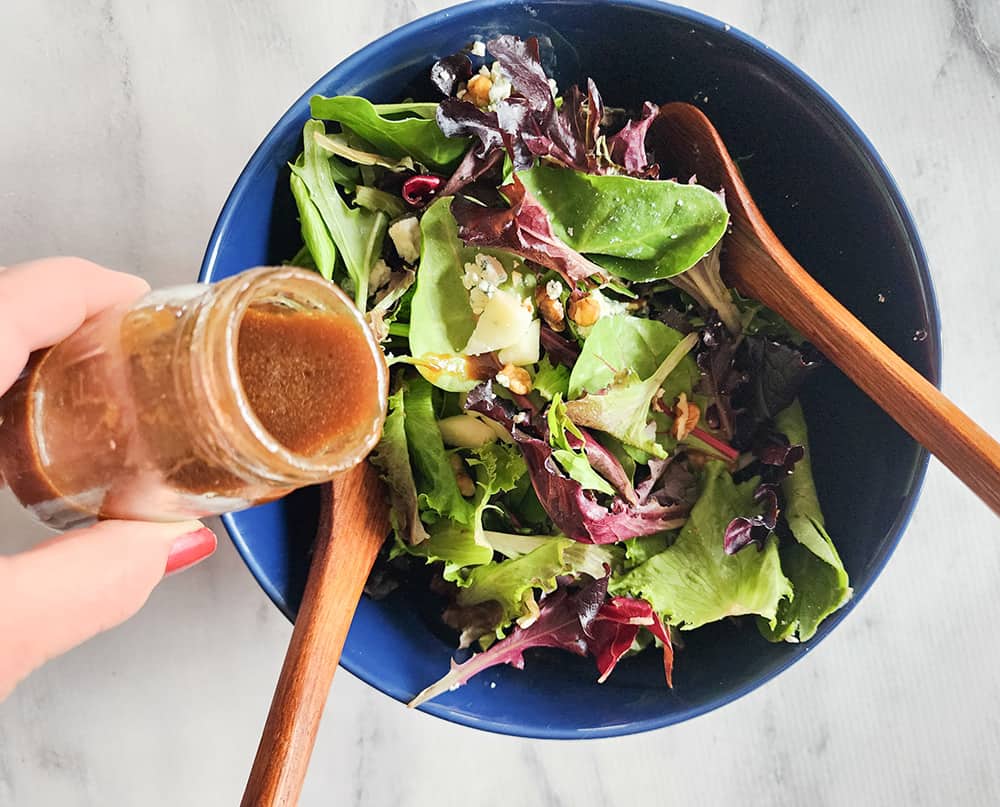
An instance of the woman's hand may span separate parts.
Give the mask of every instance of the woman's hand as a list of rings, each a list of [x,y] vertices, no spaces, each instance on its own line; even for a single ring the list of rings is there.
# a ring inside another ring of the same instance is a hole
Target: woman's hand
[[[163,576],[187,568],[210,555],[216,548],[216,536],[198,521],[165,524],[106,520],[94,526],[60,535],[19,556],[0,556],[0,701],[22,678],[49,659],[134,615]],[[7,390],[23,369],[31,352],[54,344],[75,331],[85,319],[114,304],[131,301],[149,290],[146,282],[135,276],[114,272],[77,258],[52,258],[0,269],[0,394]]]

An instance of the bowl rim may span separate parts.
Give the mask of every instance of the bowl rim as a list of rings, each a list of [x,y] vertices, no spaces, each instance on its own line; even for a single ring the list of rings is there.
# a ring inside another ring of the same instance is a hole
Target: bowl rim
[[[873,144],[845,109],[809,75],[767,44],[731,25],[704,13],[657,0],[535,0],[534,5],[601,5],[649,11],[677,20],[701,26],[751,49],[810,91],[826,112],[844,126],[847,137],[854,140],[877,175],[907,234],[927,312],[927,348],[931,362],[928,380],[940,388],[942,359],[940,315],[926,256],[916,225],[894,178]],[[708,701],[673,713],[615,725],[572,729],[512,724],[458,712],[433,701],[420,705],[419,710],[454,723],[498,734],[538,739],[596,739],[636,734],[680,723],[718,709],[766,684],[814,650],[858,605],[883,571],[902,538],[921,493],[929,460],[929,451],[919,446],[909,491],[887,533],[888,545],[881,560],[872,566],[867,582],[855,588],[851,600],[827,619],[816,635],[795,654],[790,654],[766,675]],[[492,9],[528,5],[520,0],[470,0],[429,13],[395,29],[361,47],[316,80],[277,121],[252,154],[225,201],[209,239],[197,281],[211,282],[222,241],[253,175],[262,167],[282,134],[300,116],[310,97],[342,73],[351,72],[373,57],[388,56],[400,40],[416,35],[432,36],[439,19]],[[234,513],[227,513],[220,518],[242,559],[268,597],[292,623],[296,617],[282,595],[270,582],[243,537]],[[345,651],[339,665],[380,692],[403,703],[406,699],[389,693],[379,676]]]

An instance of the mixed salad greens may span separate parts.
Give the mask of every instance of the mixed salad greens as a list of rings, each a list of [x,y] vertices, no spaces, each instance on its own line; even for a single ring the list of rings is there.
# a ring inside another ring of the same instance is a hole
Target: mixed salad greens
[[[818,363],[812,349],[777,315],[725,288],[719,269],[729,218],[722,194],[691,181],[674,181],[645,146],[658,107],[646,102],[637,118],[604,105],[593,80],[560,93],[542,67],[537,40],[504,35],[435,62],[430,72],[442,99],[377,105],[359,97],[314,97],[291,179],[305,245],[291,262],[312,267],[353,295],[382,343],[394,375],[383,439],[373,457],[391,490],[393,534],[368,588],[383,595],[412,564],[434,565],[433,590],[447,599],[442,618],[475,653],[414,699],[420,703],[499,663],[522,667],[524,650],[545,645],[593,657],[603,682],[622,658],[655,643],[661,650],[669,686],[676,633],[730,617],[754,615],[762,636],[771,641],[804,641],[852,595],[844,567],[826,531],[811,472],[806,427],[796,391]]]

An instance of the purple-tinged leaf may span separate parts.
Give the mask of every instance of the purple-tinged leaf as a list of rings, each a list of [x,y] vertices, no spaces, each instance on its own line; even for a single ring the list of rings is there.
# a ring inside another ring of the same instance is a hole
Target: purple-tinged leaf
[[[493,419],[509,430],[526,461],[531,481],[539,501],[558,529],[569,538],[584,543],[607,544],[680,527],[685,521],[691,506],[687,503],[661,502],[653,495],[633,506],[620,496],[612,497],[607,507],[598,502],[594,493],[584,489],[580,483],[563,473],[553,456],[553,449],[546,438],[535,435],[527,413],[517,413],[511,404],[493,394],[491,382],[477,386],[467,396],[466,409],[477,412]]]
[[[511,206],[507,208],[488,208],[460,197],[453,201],[451,211],[458,224],[459,237],[468,245],[496,248],[512,252],[557,272],[573,287],[578,283],[592,277],[602,282],[606,279],[605,271],[568,246],[554,234],[546,211],[527,190],[515,174],[512,183],[500,189]]]
[[[600,684],[606,680],[618,662],[631,647],[640,629],[644,627],[663,643],[664,666],[665,676],[668,686],[672,687],[673,650],[669,634],[648,601],[626,597],[613,597],[602,605],[587,632],[588,648],[597,663]]]
[[[748,408],[760,421],[772,418],[793,403],[805,379],[820,366],[819,358],[808,348],[804,349],[775,339],[755,335],[746,337],[741,353],[740,359],[750,377]]]
[[[416,696],[407,706],[413,708],[449,690],[463,685],[475,675],[491,667],[501,664],[509,664],[517,669],[524,669],[524,651],[534,647],[548,647],[562,649],[581,656],[587,655],[588,649],[585,631],[595,617],[606,596],[607,577],[585,585],[571,595],[562,587],[542,601],[537,619],[527,629],[516,626],[509,635],[485,651],[475,654],[461,664],[452,663],[449,673]]]
[[[577,87],[567,90],[562,110],[557,110],[549,81],[540,62],[537,39],[522,40],[512,36],[504,36],[489,42],[488,47],[510,79],[513,91],[509,98],[496,105],[499,126],[508,136],[508,148],[516,170],[530,169],[534,157],[541,157],[581,171],[593,171],[597,165],[593,153],[603,108],[596,86],[589,81],[586,102]]]
[[[590,542],[598,544],[613,543],[681,527],[686,522],[690,507],[686,505],[664,505],[651,500],[633,507],[616,496],[607,509],[586,496],[587,501],[584,513]]]
[[[547,324],[543,323],[541,327],[540,342],[545,353],[554,364],[559,364],[571,368],[573,367],[580,355],[580,348],[578,343],[563,336],[552,330]]]
[[[499,61],[501,66],[510,78],[514,89],[527,100],[533,111],[549,115],[554,108],[554,100],[551,87],[541,63],[537,37],[531,37],[525,40],[512,35],[503,35],[487,42],[487,50]]]
[[[578,427],[583,436],[582,441],[567,431],[567,438],[572,449],[578,449],[582,446],[585,454],[592,468],[596,471],[613,486],[631,506],[639,503],[638,497],[626,471],[619,460],[593,437],[588,430]]]
[[[762,513],[751,516],[741,516],[731,520],[725,531],[723,547],[726,554],[732,555],[752,543],[757,545],[758,551],[762,551],[768,537],[775,528],[780,513],[777,484],[765,483],[758,486],[754,492],[754,501],[763,506]]]
[[[503,147],[503,136],[498,120],[497,113],[484,111],[469,102],[455,98],[447,98],[438,105],[436,120],[441,131],[448,137],[476,137],[479,141],[480,145],[477,151],[482,156],[492,149]]]
[[[654,458],[647,463],[651,474],[636,489],[640,502],[654,501],[662,505],[680,505],[693,506],[698,497],[698,486],[696,477],[684,463],[677,461],[676,456],[662,460]]]
[[[494,600],[484,602],[469,606],[462,606],[455,603],[448,606],[442,613],[442,622],[460,633],[458,648],[464,649],[469,647],[482,636],[493,633],[497,625],[503,623],[504,611],[500,603]]]
[[[453,196],[460,191],[488,174],[502,162],[503,152],[500,148],[493,148],[488,150],[485,156],[480,156],[477,149],[470,149],[438,194],[444,196]]]
[[[458,89],[460,83],[472,77],[472,64],[467,54],[463,52],[459,52],[438,60],[431,67],[430,76],[431,80],[444,96],[453,96]]]
[[[608,140],[607,145],[612,160],[634,176],[653,178],[659,177],[659,166],[649,164],[645,144],[645,138],[650,126],[656,119],[659,107],[647,101],[643,106],[641,119],[627,122],[623,128]]]
[[[790,444],[788,438],[779,432],[770,430],[758,439],[758,443],[754,447],[753,451],[762,464],[780,469],[778,476],[786,476],[792,472],[795,464],[804,458],[805,453],[804,446],[797,444]]]
[[[746,374],[734,366],[738,344],[735,337],[731,334],[713,310],[706,319],[706,324],[699,333],[699,344],[696,354],[696,362],[702,375],[696,390],[713,400],[706,414],[707,424],[713,429],[720,431],[726,440],[732,441],[737,431],[737,418],[741,413],[734,408],[731,397],[747,380]]]
[[[604,113],[604,105],[597,87],[593,80],[588,78],[586,95],[584,95],[576,85],[571,86],[564,95],[561,113],[567,122],[570,130],[577,141],[581,143],[586,153],[592,153],[596,146]]]
[[[438,175],[428,174],[418,174],[408,178],[403,184],[401,190],[401,196],[406,203],[413,207],[424,207],[437,195],[439,190],[444,183],[444,179]]]

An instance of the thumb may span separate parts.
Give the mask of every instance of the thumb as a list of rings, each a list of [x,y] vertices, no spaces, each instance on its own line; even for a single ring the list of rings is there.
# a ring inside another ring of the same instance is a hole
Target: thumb
[[[57,537],[21,555],[0,558],[0,701],[28,673],[56,655],[129,618],[141,607],[164,574],[183,569],[209,556],[216,549],[216,536],[199,522],[161,523],[107,521]]]

